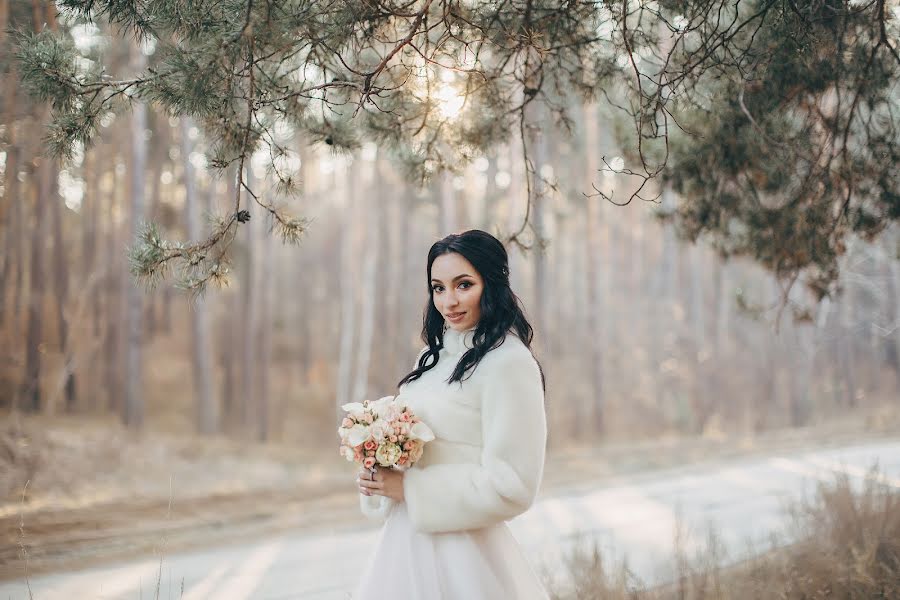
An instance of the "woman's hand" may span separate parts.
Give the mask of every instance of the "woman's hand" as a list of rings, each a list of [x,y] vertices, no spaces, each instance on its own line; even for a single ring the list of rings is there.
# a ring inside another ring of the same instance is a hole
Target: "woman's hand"
[[[404,502],[403,487],[403,482],[404,472],[386,468],[377,468],[374,477],[369,470],[361,467],[359,471],[357,481],[359,485],[360,493],[368,496],[375,495],[379,495],[388,497],[398,502]]]

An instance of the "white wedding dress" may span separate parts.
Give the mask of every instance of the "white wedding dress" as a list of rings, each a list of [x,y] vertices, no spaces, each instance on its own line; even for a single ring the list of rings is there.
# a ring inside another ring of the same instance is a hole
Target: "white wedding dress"
[[[377,495],[360,497],[362,511],[369,518],[384,523],[374,549],[363,570],[351,600],[548,600],[547,592],[505,522],[531,507],[542,477],[546,439],[544,399],[540,373],[531,353],[518,338],[509,333],[504,344],[487,353],[469,380],[452,384],[445,383],[463,352],[471,346],[472,330],[463,333],[447,330],[438,364],[419,379],[400,387],[399,395],[435,433],[435,439],[425,444],[422,459],[404,472],[404,503]]]
[[[421,533],[413,530],[404,502],[394,505],[379,535],[376,547],[364,570],[351,600],[544,600],[548,598],[539,579],[522,553],[520,547],[505,523],[479,529],[439,533]]]

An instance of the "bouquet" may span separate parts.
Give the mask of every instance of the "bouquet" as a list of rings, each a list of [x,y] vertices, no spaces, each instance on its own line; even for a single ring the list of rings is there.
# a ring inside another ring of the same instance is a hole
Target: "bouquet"
[[[340,453],[350,462],[357,462],[374,473],[377,465],[384,467],[402,466],[409,467],[421,458],[425,443],[434,439],[433,431],[415,415],[402,400],[397,400],[391,395],[376,400],[345,404],[341,408],[347,412],[338,431],[341,440]]]

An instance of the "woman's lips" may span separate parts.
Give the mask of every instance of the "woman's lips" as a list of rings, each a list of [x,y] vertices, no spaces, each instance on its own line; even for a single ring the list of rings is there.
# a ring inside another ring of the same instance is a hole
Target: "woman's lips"
[[[461,319],[465,314],[465,312],[461,312],[463,313],[458,313],[454,314],[452,313],[447,315],[448,319],[455,322],[461,320]]]

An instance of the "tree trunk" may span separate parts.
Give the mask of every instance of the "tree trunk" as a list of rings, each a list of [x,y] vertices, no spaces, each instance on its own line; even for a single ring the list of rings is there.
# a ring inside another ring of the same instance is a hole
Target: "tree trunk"
[[[151,163],[150,167],[151,171],[151,191],[150,204],[148,212],[150,221],[158,222],[161,211],[160,209],[161,191],[160,193],[161,181],[162,163],[160,159],[155,160],[151,157]],[[158,318],[157,316],[159,293],[155,290],[148,294],[145,313],[145,329],[148,340],[152,340],[156,335],[158,328]],[[193,237],[187,236],[191,239],[198,239]]]
[[[882,242],[885,250],[884,273],[888,291],[886,313],[891,320],[887,329],[886,350],[889,363],[900,377],[900,226],[895,225],[893,229],[885,232]]]
[[[793,325],[796,361],[790,373],[791,380],[790,393],[789,419],[791,427],[803,427],[808,422],[811,410],[812,385],[815,377],[814,369],[817,349],[820,343],[820,334],[826,319],[830,303],[826,296],[816,307],[817,313],[813,323],[798,323]],[[801,300],[801,292],[792,290],[792,295]]]
[[[313,349],[312,338],[313,334],[312,321],[316,318],[318,306],[315,302],[313,290],[313,286],[304,283],[291,293],[296,295],[299,306],[296,317],[297,345],[297,361],[296,365],[297,381],[301,386],[308,382],[308,375],[313,359],[312,353]],[[302,253],[296,264],[297,281],[303,282],[308,280],[313,272],[313,257],[306,253]]]
[[[123,421],[125,425],[138,429],[142,427],[144,419],[144,410],[142,390],[143,297],[143,291],[137,281],[132,277],[128,268],[128,261],[123,261],[124,267],[122,271],[123,282],[122,289],[127,291],[123,296],[126,300],[123,320],[126,330],[124,389],[124,406]],[[143,102],[137,102],[133,108],[131,141],[132,145],[130,211],[130,235],[133,242],[138,239],[144,218],[145,202],[146,143],[145,136],[147,125],[147,107]],[[132,47],[135,72],[140,73],[146,66],[146,58],[139,47]]]
[[[22,218],[21,201],[11,202],[3,201],[5,207],[0,218],[0,225],[5,241],[5,247],[0,260],[0,281],[4,282],[3,287],[0,291],[0,328],[6,329],[7,323],[18,321],[17,315],[12,314],[7,305],[7,291],[17,296],[17,290],[22,284],[19,274],[22,268],[14,262],[21,262],[20,254]],[[7,147],[4,182],[5,198],[18,198],[20,188],[18,179],[19,163],[18,165],[19,148],[13,143],[9,143]],[[10,122],[6,125],[9,138],[13,138],[14,123]]]
[[[58,162],[52,160],[50,206],[53,234],[53,250],[55,270],[53,283],[56,299],[57,319],[61,353],[63,357],[63,376],[65,395],[65,410],[70,413],[74,412],[76,401],[76,384],[73,364],[74,358],[70,345],[69,332],[69,323],[65,313],[69,295],[69,274],[68,255],[65,246],[65,238],[62,223],[62,212],[64,205],[58,193]]]
[[[425,269],[419,270],[417,264],[410,270],[410,263],[417,258],[414,250],[417,249],[411,215],[416,203],[413,193],[408,189],[400,201],[398,235],[396,239],[397,253],[395,258],[398,268],[396,283],[398,290],[409,291],[398,295],[397,302],[396,317],[394,333],[388,337],[393,342],[393,362],[397,369],[391,371],[391,389],[404,376],[412,370],[412,361],[409,357],[410,349],[409,341],[412,333],[422,325],[413,318],[420,312],[419,302],[424,293],[423,277],[414,277],[411,281],[407,276],[411,271],[417,275]]]
[[[27,249],[23,233],[29,220],[29,210],[26,202],[16,202],[15,207],[17,226],[13,235],[15,252],[14,275],[15,287],[13,291],[12,330],[13,339],[21,339],[21,317],[25,300],[26,287],[25,282],[26,257]],[[36,185],[33,181],[35,175],[31,174],[32,186]],[[16,187],[18,194],[21,187],[17,182]]]
[[[492,231],[494,224],[493,219],[496,200],[498,195],[497,188],[496,179],[498,171],[497,160],[497,149],[491,151],[488,157],[488,167],[486,173],[487,178],[482,206],[482,212],[479,227],[486,231]]]
[[[272,310],[272,285],[273,279],[272,272],[273,266],[272,247],[273,237],[266,235],[261,238],[260,301],[261,305],[260,309],[259,372],[258,417],[257,440],[263,442],[268,441],[270,437],[271,396],[270,391],[271,385],[270,370],[271,366]]]
[[[403,266],[400,248],[403,233],[398,231],[400,206],[404,202],[405,190],[397,194],[387,194],[382,208],[376,211],[378,218],[378,230],[379,255],[386,271],[385,276],[384,303],[379,303],[378,320],[378,339],[386,341],[404,338],[398,334],[400,296],[404,293],[409,293],[403,284],[401,277]],[[402,350],[391,348],[389,343],[384,345],[378,344],[382,351],[377,353],[377,374],[373,383],[386,393],[391,390],[400,377],[398,370],[409,366],[401,363],[397,360],[402,354]],[[376,172],[380,187],[388,189],[399,183],[393,180],[389,163],[380,158],[376,163]]]
[[[36,158],[39,164],[37,172],[37,184],[31,187],[37,192],[33,196],[35,222],[33,226],[34,231],[32,241],[30,291],[28,306],[28,329],[26,345],[26,369],[23,394],[28,410],[34,412],[41,410],[41,356],[44,352],[43,310],[46,285],[44,279],[44,255],[46,240],[45,206],[55,200],[51,195],[55,189],[55,170],[53,162],[45,158]],[[33,0],[32,5],[34,30],[41,31],[46,22],[51,30],[56,30],[55,12],[52,6],[46,9],[40,0]],[[49,121],[50,108],[45,106],[31,114],[41,114],[38,122],[42,127]],[[4,19],[9,13],[9,7],[3,7]],[[17,298],[16,318],[18,322],[19,307]],[[41,152],[37,151],[33,154],[37,157]],[[45,12],[50,14],[45,20]],[[43,148],[37,144],[36,149]],[[22,282],[21,275],[17,280]],[[14,76],[14,70],[9,75]]]
[[[102,233],[99,227],[100,212],[99,175],[101,161],[96,160],[101,147],[99,145],[89,150],[85,150],[83,168],[85,187],[81,212],[83,225],[81,229],[81,245],[82,277],[91,278],[96,268],[96,255],[97,239]],[[99,288],[91,292],[89,300],[93,308],[91,321],[93,335],[98,338],[101,334],[101,312],[99,308]]]
[[[601,271],[601,262],[603,255],[601,247],[600,229],[604,227],[600,214],[600,203],[604,201],[599,196],[585,199],[585,239],[588,329],[591,342],[589,346],[592,401],[592,416],[579,415],[580,430],[591,423],[596,433],[603,435],[606,430],[606,414],[604,380],[605,323],[603,318],[606,313],[605,292],[602,288]],[[587,166],[586,181],[590,181],[595,165],[600,164],[600,138],[597,105],[591,104],[584,107],[585,157]]]
[[[25,376],[22,386],[21,396],[25,403],[24,407],[27,412],[39,412],[42,406],[41,387],[42,365],[42,355],[44,354],[43,307],[45,296],[44,264],[45,230],[46,225],[45,210],[49,203],[50,183],[52,172],[50,160],[46,158],[39,158],[35,177],[31,178],[34,222],[32,228],[30,267],[30,291],[28,299],[28,311]]]
[[[699,245],[699,241],[695,241],[688,249],[690,264],[690,319],[693,331],[693,340],[691,361],[694,367],[695,384],[694,389],[696,408],[695,413],[697,433],[703,433],[706,423],[715,409],[713,405],[709,373],[709,354],[707,346],[705,307],[704,282],[706,273],[703,248]]]
[[[21,202],[17,202],[19,184],[17,175],[19,170],[19,156],[20,152],[17,142],[17,125],[16,121],[17,77],[15,61],[10,61],[4,87],[7,91],[3,104],[2,122],[6,133],[5,146],[4,195],[0,200],[0,228],[6,241],[5,250],[0,258],[0,281],[5,282],[0,292],[0,328],[6,328],[8,314],[6,301],[7,291],[15,290],[9,279],[9,272],[12,267],[11,261],[16,257],[19,218],[14,220],[13,213],[17,213]],[[0,50],[7,51],[7,30],[9,19],[9,0],[0,0]],[[17,280],[16,286],[21,286],[21,281]]]
[[[248,211],[251,217],[249,222],[238,226],[245,229],[246,261],[242,284],[244,309],[238,313],[243,315],[242,378],[241,418],[244,435],[251,437],[256,427],[255,414],[257,389],[258,341],[259,310],[258,253],[258,234],[263,216],[251,196],[246,194],[241,208]],[[245,168],[245,180],[248,186],[253,189],[252,167],[248,164]]]
[[[848,283],[838,303],[839,318],[837,320],[839,333],[836,337],[839,379],[840,385],[838,389],[842,391],[841,405],[846,408],[855,408],[857,403],[857,385],[855,369],[855,355],[853,332],[853,294],[852,289]]]
[[[44,14],[44,4],[43,0],[32,0],[32,19],[35,33],[43,30],[45,21]]]
[[[354,250],[354,245],[356,222],[355,213],[356,201],[353,177],[347,177],[340,181],[339,169],[335,169],[335,186],[343,195],[344,214],[350,215],[349,221],[342,230],[340,276],[340,303],[341,308],[340,335],[336,389],[336,417],[340,419],[343,415],[342,405],[352,401],[363,400],[358,397],[352,397],[353,392],[352,385],[354,353],[353,344],[356,331],[356,269],[358,255]]]
[[[359,332],[359,342],[357,346],[356,375],[351,398],[357,401],[362,398],[369,398],[369,374],[376,314],[382,314],[380,301],[382,294],[373,291],[378,288],[375,283],[380,250],[379,227],[365,226],[361,238],[364,244],[365,251],[356,255],[363,257],[363,270],[361,278],[362,289],[369,292],[362,298]],[[372,161],[364,161],[362,174],[364,190],[375,184],[373,174],[377,157],[373,157]],[[373,207],[370,202],[363,202],[360,217],[362,223],[367,224],[374,220]],[[383,187],[379,184],[377,188],[381,192]],[[383,197],[381,193],[375,197]]]
[[[114,184],[108,196],[108,202],[105,213],[106,217],[106,240],[105,257],[106,261],[105,292],[103,299],[103,311],[98,318],[103,319],[102,314],[116,314],[116,306],[121,307],[124,292],[122,287],[121,264],[124,260],[121,255],[122,237],[115,216],[118,208],[125,204],[124,191],[125,186],[118,165],[114,162],[112,166]],[[104,362],[106,402],[108,411],[121,415],[124,411],[122,385],[122,353],[123,343],[121,315],[121,308],[119,308],[120,318],[106,318],[106,339],[104,343],[106,354]]]
[[[238,392],[236,356],[236,350],[240,342],[240,338],[237,334],[235,326],[220,328],[221,334],[220,349],[221,347],[220,358],[223,376],[222,391],[222,413],[221,418],[222,428],[231,431],[235,424]],[[231,315],[241,314],[241,295],[233,291],[228,291],[224,302],[230,307],[227,311],[226,320]],[[226,199],[234,198],[236,190],[236,174],[233,169],[226,170],[227,182]]]
[[[532,258],[534,276],[532,290],[534,301],[532,311],[534,315],[535,345],[539,351],[549,349],[547,342],[548,334],[546,327],[547,291],[547,265],[546,254],[541,246],[541,241],[545,236],[545,207],[550,190],[544,183],[541,173],[543,166],[547,164],[547,142],[541,128],[541,124],[547,114],[547,108],[535,101],[526,108],[528,128],[525,133],[530,138],[528,142],[530,155],[533,163],[534,172],[532,176],[532,198],[528,199],[532,203],[531,218],[535,239]]]
[[[443,237],[452,233],[457,233],[459,228],[458,201],[456,191],[453,187],[453,177],[451,173],[444,171],[440,174],[440,220],[442,230],[438,236]]]
[[[191,317],[193,363],[192,367],[195,409],[195,424],[197,432],[201,434],[213,434],[217,429],[217,413],[212,390],[212,350],[210,345],[209,316],[206,295],[200,295],[192,305]],[[180,117],[181,151],[185,193],[185,202],[188,240],[200,240],[202,229],[199,201],[197,194],[195,173],[190,158],[193,151],[193,144],[190,138],[191,122],[190,117]],[[158,186],[154,183],[154,189]]]

